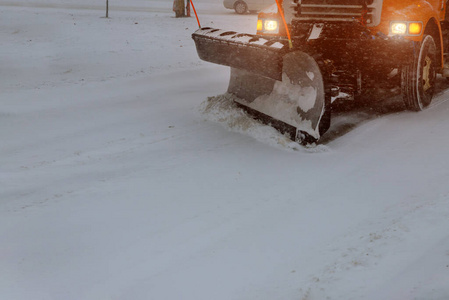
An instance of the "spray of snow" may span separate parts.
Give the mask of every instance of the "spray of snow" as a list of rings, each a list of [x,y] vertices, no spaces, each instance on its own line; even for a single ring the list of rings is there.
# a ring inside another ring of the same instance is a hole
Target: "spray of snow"
[[[319,137],[318,130],[313,128],[311,120],[303,118],[303,116],[297,112],[298,106],[302,111],[307,112],[315,106],[317,95],[317,91],[315,87],[309,86],[303,86],[292,84],[287,74],[283,73],[283,77],[282,81],[278,81],[274,84],[273,91],[268,95],[264,95],[257,97],[254,101],[250,102],[239,99],[235,99],[239,102],[255,110],[263,113],[292,126],[302,131],[306,132],[315,137]],[[308,74],[309,78],[312,75]]]
[[[304,147],[293,141],[287,136],[282,134],[270,126],[264,124],[248,115],[246,112],[235,104],[236,97],[228,93],[226,93],[221,95],[210,97],[200,105],[200,111],[206,120],[218,123],[222,125],[231,131],[241,133],[249,136],[261,142],[281,149],[297,151],[320,153],[329,151],[328,147],[324,145],[315,145]]]
[[[315,78],[315,74],[312,72],[306,72],[307,76],[312,80]]]
[[[317,91],[315,87],[309,86],[303,86],[291,83],[290,79],[284,72],[282,76],[282,81],[277,81],[274,87],[273,92],[278,95],[287,95],[288,97],[289,103],[299,107],[305,112],[307,112],[314,107],[316,101],[317,95]],[[309,78],[313,79],[314,74],[311,72],[306,72]]]

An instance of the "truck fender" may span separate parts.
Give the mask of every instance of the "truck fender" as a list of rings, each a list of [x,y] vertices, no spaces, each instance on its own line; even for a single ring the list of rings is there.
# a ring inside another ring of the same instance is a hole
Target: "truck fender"
[[[423,36],[422,38],[426,35],[432,35],[435,41],[437,48],[438,52],[437,55],[439,58],[440,62],[440,66],[442,69],[444,65],[443,44],[443,39],[441,26],[439,22],[437,22],[435,18],[430,18],[424,26]]]

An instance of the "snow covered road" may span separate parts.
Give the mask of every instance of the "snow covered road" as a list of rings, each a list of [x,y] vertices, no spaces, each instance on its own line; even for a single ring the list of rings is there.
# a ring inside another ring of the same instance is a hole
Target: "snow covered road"
[[[32,7],[0,6],[0,32],[3,42],[0,56],[0,214],[0,299],[171,299],[299,299],[310,300],[333,299],[449,299],[449,159],[447,153],[449,143],[449,93],[441,90],[433,106],[420,114],[398,110],[370,115],[365,110],[339,113],[326,144],[311,150],[293,145],[271,129],[243,117],[235,107],[210,103],[226,90],[229,69],[199,61],[190,34],[197,28],[195,19],[174,19],[171,12],[135,11],[116,11],[111,19],[103,19],[98,10],[53,8],[57,0],[32,0]],[[200,16],[203,24],[221,28],[254,28],[255,15],[238,16],[231,14],[218,3],[203,0],[198,3],[213,10]],[[131,0],[125,5],[162,8],[162,1]],[[338,129],[345,120],[356,125],[343,134]],[[80,4],[95,2],[83,0]]]
[[[69,0],[19,0],[13,1],[1,0],[0,5],[6,7],[18,7],[39,8],[62,9],[89,10],[106,10],[106,0],[81,0],[77,1]],[[172,13],[172,2],[160,0],[134,0],[130,1],[122,0],[112,0],[108,2],[110,12],[113,13],[118,11],[131,12],[142,12],[165,13]],[[199,9],[202,14],[214,15],[215,14],[229,14],[234,11],[225,10],[222,5],[222,1],[214,1],[200,0],[194,2],[195,7]]]

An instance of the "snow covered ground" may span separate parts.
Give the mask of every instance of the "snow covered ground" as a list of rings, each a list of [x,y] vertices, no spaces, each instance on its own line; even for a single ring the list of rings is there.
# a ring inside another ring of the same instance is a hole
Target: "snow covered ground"
[[[105,0],[0,0],[0,219],[0,299],[93,299],[224,299],[295,299],[310,300],[333,299],[449,300],[449,92],[440,91],[432,107],[421,113],[406,112],[391,99],[376,107],[375,112],[367,108],[338,112],[324,144],[312,149],[305,149],[290,142],[275,131],[248,118],[222,97],[210,97],[225,93],[229,75],[228,68],[199,61],[190,35],[198,27],[195,18],[174,19],[170,1],[134,0],[111,0],[110,19],[103,19]],[[256,15],[241,16],[223,8],[220,0],[197,0],[196,4],[202,25],[254,33]]]

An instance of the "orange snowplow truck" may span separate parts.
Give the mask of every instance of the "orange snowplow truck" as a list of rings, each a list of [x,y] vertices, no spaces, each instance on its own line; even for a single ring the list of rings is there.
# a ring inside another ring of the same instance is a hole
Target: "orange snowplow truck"
[[[235,101],[257,115],[270,118],[272,124],[278,124],[292,132],[292,138],[303,144],[315,143],[330,127],[332,104],[335,100],[356,100],[379,88],[400,90],[407,110],[421,111],[431,103],[435,88],[435,80],[437,73],[449,78],[449,66],[444,63],[449,51],[449,17],[446,12],[447,0],[279,0],[278,4],[258,14],[257,34],[248,34],[209,28],[201,28],[192,35],[200,58],[209,62],[231,66],[231,76],[227,92],[233,95]]]

